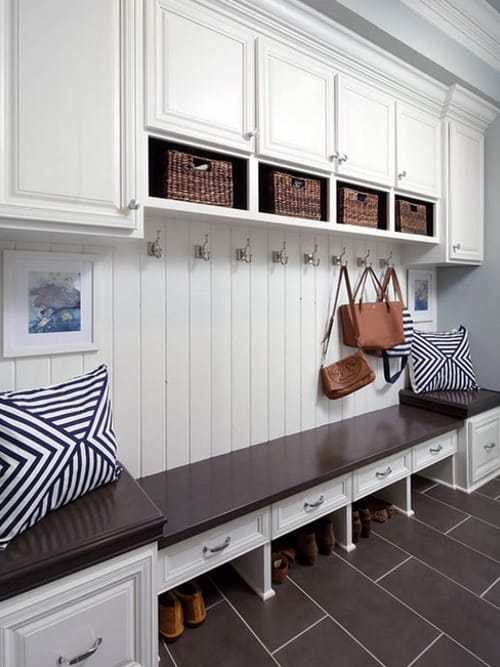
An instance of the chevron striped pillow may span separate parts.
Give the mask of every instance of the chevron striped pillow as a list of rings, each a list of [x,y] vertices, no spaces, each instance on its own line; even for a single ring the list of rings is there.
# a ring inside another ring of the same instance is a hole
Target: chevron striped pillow
[[[32,526],[49,512],[60,507],[99,486],[116,480],[122,469],[116,460],[116,444],[109,393],[109,382],[107,367],[103,365],[95,370],[60,384],[41,388],[0,394],[0,550],[5,548],[15,536]]]
[[[461,390],[465,391],[478,389],[475,372],[472,364],[469,339],[467,329],[461,325],[457,329],[441,332],[430,332],[415,330],[410,355],[410,379],[412,388],[415,393],[420,393],[441,390]]]

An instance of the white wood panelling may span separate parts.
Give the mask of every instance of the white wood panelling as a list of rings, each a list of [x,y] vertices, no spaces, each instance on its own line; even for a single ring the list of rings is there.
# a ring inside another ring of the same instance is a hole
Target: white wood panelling
[[[385,242],[309,232],[171,220],[147,222],[146,240],[154,240],[159,229],[163,256],[159,259],[147,256],[145,241],[118,241],[114,246],[31,244],[2,240],[1,248],[99,254],[99,297],[104,306],[97,321],[99,348],[97,352],[0,360],[0,390],[44,385],[64,380],[106,362],[112,372],[115,424],[119,442],[119,457],[136,477],[200,460],[397,403],[402,380],[393,386],[384,382],[381,359],[369,357],[378,377],[373,384],[339,401],[330,401],[323,396],[319,380],[322,338],[328,313],[331,285],[339,273],[330,260],[344,249],[353,283],[360,271],[355,259],[369,252],[377,272],[380,260],[392,252],[405,291],[407,271],[400,264],[401,245]],[[354,351],[342,345],[337,321],[329,353],[330,362]],[[211,255],[209,262],[194,258],[194,246],[203,244],[206,234]],[[249,237],[253,262],[236,261],[236,249],[244,247]],[[280,250],[286,241],[287,265],[271,262],[272,250]],[[304,264],[304,254],[313,251],[318,243],[319,267]]]

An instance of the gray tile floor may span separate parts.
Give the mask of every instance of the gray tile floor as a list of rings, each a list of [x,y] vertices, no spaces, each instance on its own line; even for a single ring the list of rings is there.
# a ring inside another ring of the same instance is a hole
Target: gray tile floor
[[[199,579],[208,611],[206,622],[194,630],[187,627],[181,638],[173,643],[159,645],[161,667],[256,667],[271,665],[286,667],[366,667],[380,665],[391,667],[470,667],[484,665],[500,667],[500,476],[469,496],[415,476],[412,480],[414,519],[398,515],[383,524],[374,523],[370,537],[359,541],[356,550],[348,554],[337,548],[332,556],[320,556],[316,565],[307,567],[296,564],[290,569],[288,581],[275,588],[277,596],[263,603],[229,566],[224,566]]]

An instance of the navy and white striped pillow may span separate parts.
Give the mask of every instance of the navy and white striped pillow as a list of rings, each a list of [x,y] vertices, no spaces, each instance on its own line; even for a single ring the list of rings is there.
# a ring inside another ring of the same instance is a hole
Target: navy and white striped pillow
[[[32,526],[49,512],[60,507],[99,486],[116,480],[122,469],[115,459],[117,446],[109,396],[109,381],[107,367],[103,365],[95,370],[60,384],[41,388],[0,394],[0,549],[4,549],[15,536]]]
[[[479,388],[471,358],[469,339],[467,329],[461,325],[457,329],[443,332],[428,332],[415,330],[410,355],[410,379],[413,391],[419,393],[441,390],[474,390]]]

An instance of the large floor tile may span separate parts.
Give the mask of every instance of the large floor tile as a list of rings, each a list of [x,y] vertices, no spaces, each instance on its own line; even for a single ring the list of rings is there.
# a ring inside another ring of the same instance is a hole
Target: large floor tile
[[[438,632],[409,609],[339,557],[335,555],[329,558],[320,559],[314,567],[294,567],[289,577],[320,604],[337,622],[357,639],[387,667],[400,667],[406,665],[438,636]]]
[[[213,579],[224,595],[238,611],[256,634],[270,651],[275,650],[325,616],[320,608],[289,581],[274,587],[276,595],[272,598],[264,602],[257,596],[229,565],[213,573]]]
[[[394,518],[377,526],[377,533],[435,569],[463,585],[479,595],[499,577],[498,564],[485,556],[423,524],[414,518],[407,518],[397,513]]]
[[[486,592],[483,598],[500,608],[500,578],[499,581]]]
[[[449,532],[448,535],[494,559],[500,562],[500,529],[477,519],[471,517]]]
[[[159,645],[158,655],[159,659],[158,666],[161,667],[175,667],[175,664],[171,658],[163,641],[160,638]]]
[[[437,483],[425,478],[417,474],[413,474],[411,478],[411,485],[413,490],[419,492],[424,492],[428,490]]]
[[[417,518],[424,523],[435,528],[443,533],[451,529],[468,516],[466,513],[451,507],[434,499],[428,495],[415,492],[412,495],[412,507]]]
[[[500,656],[498,633],[500,626],[500,610],[441,575],[431,568],[415,560],[411,559],[381,580],[381,585],[444,632],[490,665],[498,665]]]
[[[429,496],[437,499],[478,518],[489,522],[500,528],[500,510],[498,501],[477,493],[468,494],[439,485],[427,492]]]
[[[374,581],[394,567],[398,565],[408,558],[408,554],[392,544],[382,539],[372,532],[369,538],[366,539],[362,538],[356,543],[356,547],[353,551],[347,552],[341,549],[336,549],[336,554],[350,563],[369,577]]]
[[[197,628],[186,628],[183,635],[175,642],[168,646],[177,667],[230,667],[256,667],[276,667],[276,663],[266,650],[256,639],[240,618],[235,613],[226,601],[215,605],[208,611],[206,621]]]
[[[333,667],[375,667],[380,664],[330,618],[326,618],[275,653],[274,656],[282,667]]]
[[[500,478],[496,478],[485,484],[478,489],[476,493],[490,497],[498,500],[500,497]]]
[[[484,663],[475,657],[468,651],[447,637],[443,635],[411,666],[414,667],[435,667],[439,666],[446,667],[450,666],[457,667],[484,667]]]

